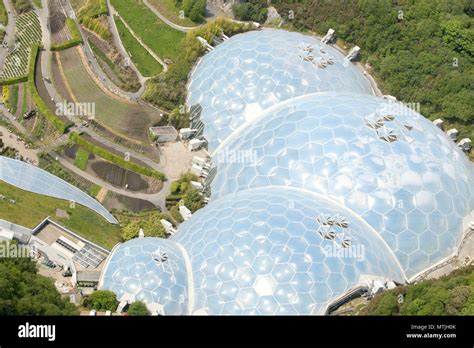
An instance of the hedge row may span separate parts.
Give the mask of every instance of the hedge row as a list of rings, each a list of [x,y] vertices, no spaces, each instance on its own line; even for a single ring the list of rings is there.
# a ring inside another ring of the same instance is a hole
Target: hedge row
[[[73,19],[69,18],[66,19],[66,24],[72,37],[72,39],[62,43],[54,44],[51,46],[51,50],[54,51],[59,51],[67,49],[78,45],[83,44],[83,42],[81,34],[79,29],[76,23]]]
[[[105,149],[90,142],[83,138],[76,132],[71,132],[70,136],[69,136],[72,141],[79,145],[86,150],[97,155],[102,158],[115,164],[121,167],[143,175],[155,178],[163,181],[165,179],[165,175],[162,173],[157,171],[126,160],[110,152]]]
[[[0,85],[11,85],[20,83],[25,82],[28,80],[28,75],[25,75],[21,76],[13,78],[0,80]]]
[[[65,123],[52,112],[47,106],[40,96],[37,90],[35,83],[35,69],[37,57],[38,56],[39,46],[35,44],[32,46],[28,70],[28,89],[30,94],[40,113],[62,134],[66,132],[68,128],[74,124],[71,122]]]

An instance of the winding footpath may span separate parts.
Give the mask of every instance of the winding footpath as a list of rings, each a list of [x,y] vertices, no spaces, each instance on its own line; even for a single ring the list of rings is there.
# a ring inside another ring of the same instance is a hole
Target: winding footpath
[[[203,24],[197,26],[191,27],[186,27],[178,25],[171,21],[159,12],[155,7],[150,4],[149,4],[147,0],[143,0],[144,4],[158,17],[165,23],[169,26],[177,30],[184,32],[190,31],[195,29],[203,25]]]

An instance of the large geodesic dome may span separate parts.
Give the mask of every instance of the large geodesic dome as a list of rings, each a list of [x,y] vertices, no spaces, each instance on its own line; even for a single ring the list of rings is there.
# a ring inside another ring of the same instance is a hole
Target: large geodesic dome
[[[264,30],[237,35],[222,43],[217,49],[203,57],[191,77],[189,87],[188,104],[193,110],[193,128],[199,128],[209,143],[209,151],[213,151],[234,131],[244,123],[251,121],[267,108],[294,97],[315,92],[342,91],[371,94],[372,90],[369,82],[359,70],[346,60],[343,54],[333,47],[323,44],[319,39],[294,32],[279,30]]]
[[[186,264],[180,247],[174,243],[164,239],[146,237],[132,240],[126,243],[118,245],[113,251],[112,255],[108,261],[101,280],[102,287],[116,292],[119,301],[125,295],[135,301],[142,301],[149,305],[158,304],[163,307],[162,312],[173,315],[187,313],[188,299],[188,282]]]
[[[474,219],[474,170],[472,164],[452,140],[419,113],[392,99],[374,96],[370,83],[353,63],[347,62],[339,51],[309,36],[277,30],[263,30],[237,35],[221,44],[203,58],[191,76],[188,101],[197,135],[207,140],[212,161],[203,192],[211,198],[209,204],[197,212],[168,240],[145,238],[127,242],[112,253],[101,286],[123,294],[132,293],[149,304],[165,305],[165,314],[324,314],[333,306],[374,284],[403,283],[411,281],[454,256],[467,233],[469,222]],[[142,264],[166,286],[146,290],[152,293],[141,294],[148,282],[130,274]],[[158,249],[177,265],[177,277],[170,277],[154,265]],[[125,251],[140,258],[128,259],[126,271],[119,266]],[[130,248],[136,244],[147,246],[147,254]]]
[[[180,231],[171,239],[184,247],[188,252],[193,268],[195,302],[194,308],[210,314],[268,314],[295,315],[323,314],[334,299],[363,284],[364,278],[373,276],[403,282],[403,272],[394,255],[378,234],[357,216],[332,201],[305,191],[291,188],[278,187],[243,191],[212,202],[180,227]],[[341,258],[338,253],[345,242],[352,246],[351,254]],[[334,234],[334,239],[325,234]]]
[[[406,274],[410,278],[453,253],[463,235],[463,219],[474,207],[474,175],[470,161],[444,133],[421,115],[399,103],[388,102],[381,98],[344,93],[323,93],[296,98],[269,111],[242,132],[237,133],[221,153],[214,156],[218,174],[210,186],[214,198],[257,187],[282,186],[299,187],[328,196],[355,212],[382,236],[397,256]],[[226,161],[225,154],[253,154],[250,161]]]

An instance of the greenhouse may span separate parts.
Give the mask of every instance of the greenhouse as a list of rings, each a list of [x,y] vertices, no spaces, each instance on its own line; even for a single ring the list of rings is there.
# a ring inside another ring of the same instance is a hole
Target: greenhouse
[[[415,111],[391,98],[376,96],[363,72],[339,51],[310,36],[278,30],[264,30],[234,36],[203,57],[191,76],[188,100],[193,126],[207,142],[212,161],[204,192],[209,196],[210,202],[181,225],[176,233],[167,240],[155,238],[151,244],[155,250],[169,250],[170,260],[183,265],[176,273],[173,284],[153,292],[153,296],[142,297],[148,305],[166,305],[170,298],[182,304],[164,310],[165,314],[294,315],[328,314],[331,307],[360,290],[367,291],[375,284],[405,284],[455,256],[474,215],[474,167],[457,145],[432,123]],[[124,243],[111,255],[110,264],[118,264],[123,256],[119,251],[126,250],[132,256],[123,270],[144,265],[159,278],[168,279],[149,254],[145,260],[137,260],[133,246],[150,240],[146,238]],[[108,267],[101,287],[125,294],[132,275],[123,276],[122,268]],[[138,277],[131,292],[136,295],[145,288],[146,280]],[[252,154],[241,161],[238,154]],[[162,291],[170,297],[160,301]]]
[[[27,163],[2,156],[0,156],[0,180],[4,181],[9,184],[17,187],[23,190],[43,195],[70,201],[76,203],[80,204],[94,211],[102,216],[110,223],[116,224],[119,222],[99,202],[77,188],[63,180],[41,169]]]

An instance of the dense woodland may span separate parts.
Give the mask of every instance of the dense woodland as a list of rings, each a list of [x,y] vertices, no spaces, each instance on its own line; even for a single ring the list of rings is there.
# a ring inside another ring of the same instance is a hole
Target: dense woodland
[[[78,311],[74,305],[69,303],[68,299],[63,299],[54,286],[53,280],[37,274],[36,265],[30,258],[10,258],[0,257],[0,292],[0,316],[11,315],[31,316],[34,315],[77,315]],[[13,246],[2,242],[0,246],[2,251],[9,249]]]
[[[427,280],[417,284],[400,287],[382,293],[374,298],[367,307],[362,310],[361,314],[366,315],[474,315],[474,265],[455,271],[449,275],[436,280]]]
[[[288,0],[272,0],[273,4],[291,28],[302,31],[313,31],[320,34],[325,34],[329,28],[335,29],[338,38],[346,42],[348,48],[354,45],[361,47],[361,60],[372,67],[374,75],[383,91],[407,103],[415,102],[421,104],[421,113],[432,120],[441,117],[457,128],[463,136],[474,137],[474,2],[469,0],[379,0],[341,1],[307,0],[302,1]]]

